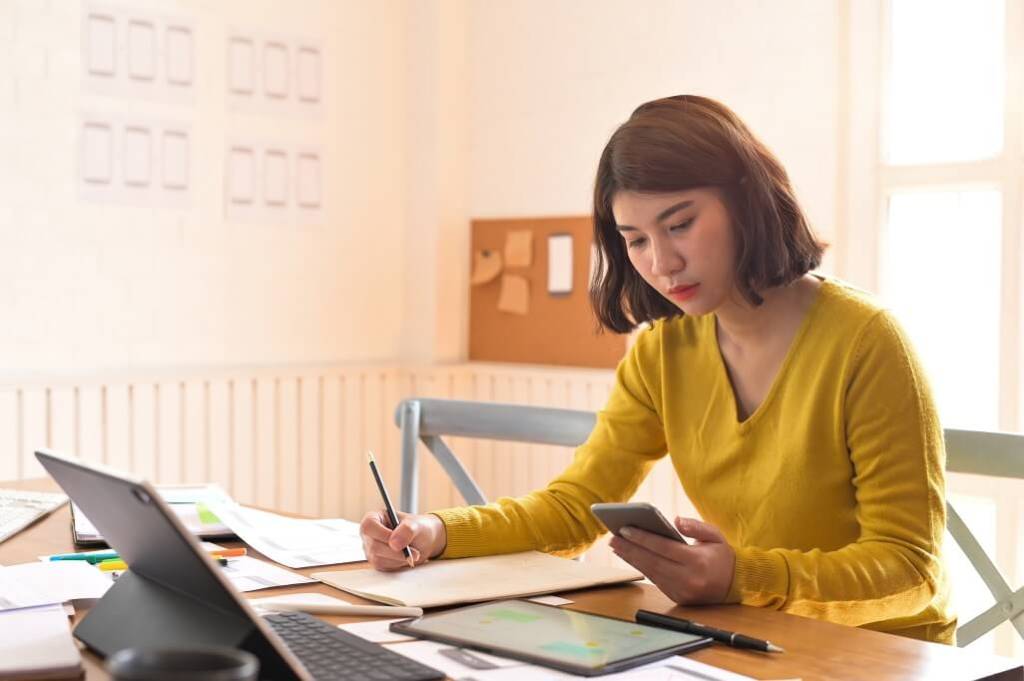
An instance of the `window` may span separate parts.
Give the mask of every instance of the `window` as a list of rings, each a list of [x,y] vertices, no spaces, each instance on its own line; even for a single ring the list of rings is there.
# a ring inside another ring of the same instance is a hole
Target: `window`
[[[847,43],[840,48],[846,109],[840,128],[847,131],[844,164],[846,226],[840,239],[840,275],[876,293],[889,304],[908,333],[929,376],[944,427],[1020,431],[1024,425],[1024,321],[1021,271],[1024,267],[1024,71],[1024,0],[872,0],[845,4]],[[1014,588],[1024,573],[1024,483],[974,476],[949,475],[947,495]],[[947,560],[961,624],[992,605],[993,599],[947,534]],[[1007,622],[971,646],[1005,655],[1024,655],[1024,645]]]

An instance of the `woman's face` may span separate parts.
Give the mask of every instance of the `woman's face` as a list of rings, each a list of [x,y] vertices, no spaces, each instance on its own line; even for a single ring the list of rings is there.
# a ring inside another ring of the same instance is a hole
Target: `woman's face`
[[[730,217],[720,192],[713,188],[698,188],[678,192],[658,193],[618,192],[613,199],[612,210],[618,230],[625,243],[630,262],[645,281],[688,315],[702,315],[715,311],[727,301],[735,288],[735,245]]]

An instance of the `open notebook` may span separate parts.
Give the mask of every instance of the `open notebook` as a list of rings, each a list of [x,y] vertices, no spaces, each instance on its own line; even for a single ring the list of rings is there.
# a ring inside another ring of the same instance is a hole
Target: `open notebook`
[[[334,571],[313,573],[312,577],[336,588],[361,597],[388,604],[428,608],[452,604],[537,595],[642,579],[643,575],[634,569],[588,564],[531,551],[520,553],[448,560],[435,560],[415,568],[393,572],[382,572],[372,569]]]

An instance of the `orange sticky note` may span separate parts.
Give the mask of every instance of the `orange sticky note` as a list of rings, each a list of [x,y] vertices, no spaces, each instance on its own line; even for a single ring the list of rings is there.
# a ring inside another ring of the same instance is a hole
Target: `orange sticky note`
[[[501,288],[499,293],[498,310],[515,314],[526,315],[529,311],[529,283],[527,279],[519,275],[503,274],[501,281]]]
[[[530,267],[532,264],[532,240],[533,232],[529,230],[519,230],[510,232],[506,235],[506,239],[504,251],[505,267]]]

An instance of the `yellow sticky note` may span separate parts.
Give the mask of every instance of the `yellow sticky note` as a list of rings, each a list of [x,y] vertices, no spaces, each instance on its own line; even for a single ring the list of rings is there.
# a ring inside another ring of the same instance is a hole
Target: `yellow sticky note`
[[[529,314],[529,284],[526,278],[518,275],[504,274],[501,280],[501,288],[499,294],[498,307],[500,311],[523,315]]]
[[[505,265],[508,267],[530,267],[532,264],[532,239],[533,233],[529,230],[520,230],[510,232],[506,235],[506,239],[504,251],[505,258]]]
[[[481,285],[489,282],[493,280],[501,273],[502,267],[502,258],[501,253],[495,250],[483,250],[475,253],[473,263],[471,281],[471,285]]]

